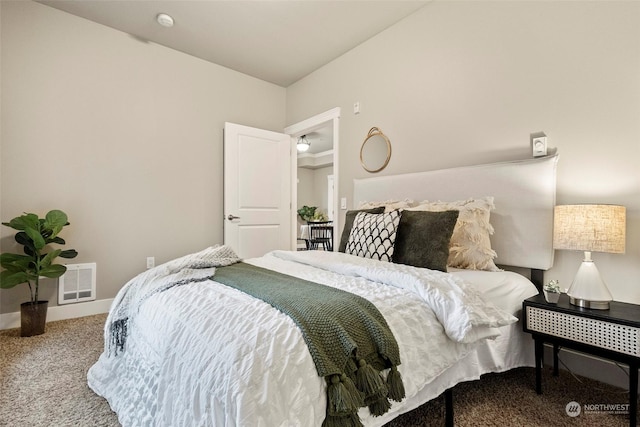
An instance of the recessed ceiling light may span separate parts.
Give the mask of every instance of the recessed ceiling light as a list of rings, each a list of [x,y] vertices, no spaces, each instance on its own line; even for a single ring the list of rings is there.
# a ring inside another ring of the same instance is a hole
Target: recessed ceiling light
[[[164,13],[159,13],[156,18],[158,23],[162,26],[169,28],[173,26],[174,22],[173,18],[169,15]]]

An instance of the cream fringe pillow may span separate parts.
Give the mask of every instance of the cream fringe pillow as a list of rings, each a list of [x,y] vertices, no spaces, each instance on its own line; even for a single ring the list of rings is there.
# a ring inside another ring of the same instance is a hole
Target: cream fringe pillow
[[[437,211],[458,210],[459,214],[450,242],[449,251],[448,266],[458,268],[475,270],[500,271],[493,261],[497,256],[496,252],[491,249],[490,235],[495,231],[490,223],[490,211],[495,208],[493,196],[477,199],[472,199],[450,202],[444,202],[440,201],[434,202],[423,201],[417,206],[407,210]]]

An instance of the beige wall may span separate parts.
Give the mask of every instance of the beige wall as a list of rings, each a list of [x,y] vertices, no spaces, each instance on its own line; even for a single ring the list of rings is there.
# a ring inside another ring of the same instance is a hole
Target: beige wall
[[[316,200],[317,205],[319,209],[322,213],[327,214],[328,212],[328,176],[333,174],[334,167],[332,166],[316,169],[314,172],[314,189]]]
[[[303,206],[316,206],[316,197],[314,187],[315,182],[314,177],[314,170],[307,168],[297,167],[297,174],[298,183],[297,188],[297,207],[300,208]]]
[[[557,203],[611,203],[627,205],[627,251],[625,255],[593,254],[616,300],[640,303],[640,138],[640,2],[477,2],[434,2],[287,89],[287,123],[294,123],[331,108],[341,107],[340,134],[340,197],[346,197],[352,207],[352,179],[370,176],[359,166],[359,148],[370,127],[378,126],[391,138],[393,153],[389,166],[381,174],[394,174],[530,157],[530,134],[543,130],[560,153],[557,192]],[[568,287],[582,258],[581,254],[557,251],[555,267],[545,274],[547,279],[555,278]],[[355,101],[360,101],[361,114],[350,114]]]
[[[317,206],[317,210],[326,214],[328,210],[328,176],[333,174],[333,166],[316,169],[302,168],[298,168],[297,204],[299,208],[305,205],[310,206]],[[302,220],[298,217],[298,222],[302,225]]]
[[[390,164],[382,175],[529,157],[529,133],[544,130],[561,154],[558,176],[558,203],[620,203],[628,207],[627,254],[594,256],[616,299],[640,303],[640,173],[637,166],[640,156],[640,2],[435,2],[285,90],[284,89],[35,3],[1,1],[1,66],[0,217],[4,222],[26,210],[41,213],[56,207],[68,212],[72,224],[63,235],[80,254],[76,262],[98,262],[98,299],[113,297],[122,284],[144,268],[146,256],[156,256],[156,264],[222,240],[222,190],[221,131],[224,120],[274,130],[340,106],[340,194],[351,204],[352,178],[370,176],[359,166],[358,149],[370,127],[379,126],[390,138],[394,147]],[[558,251],[556,266],[546,275],[568,285],[582,256]],[[0,291],[0,313],[14,312],[28,292],[22,287]],[[12,250],[11,229],[0,227],[2,250]],[[43,289],[51,301],[57,286],[50,284]],[[353,102],[360,101],[362,114],[351,115]]]
[[[79,250],[78,262],[97,262],[97,299],[112,298],[125,282],[144,269],[147,256],[154,256],[159,263],[222,241],[222,129],[225,120],[280,132],[285,126],[285,89],[152,43],[146,43],[126,34],[33,2],[2,1],[1,134],[1,217],[4,222],[25,211],[43,214],[49,209],[58,208],[68,213],[72,225],[62,232],[70,247]],[[0,313],[17,312],[19,303],[28,299],[27,286],[21,285],[13,289],[0,291]],[[15,250],[12,229],[0,227],[2,250]],[[44,285],[41,293],[55,306],[56,282]]]
[[[0,179],[2,175],[2,127],[2,101],[1,103],[2,95],[2,40],[3,27],[2,24],[2,8],[0,3]],[[2,212],[3,198],[2,195],[2,186],[0,181],[0,216]],[[1,302],[2,297],[0,294],[0,313],[2,313],[2,309]],[[0,233],[0,238],[2,235]]]

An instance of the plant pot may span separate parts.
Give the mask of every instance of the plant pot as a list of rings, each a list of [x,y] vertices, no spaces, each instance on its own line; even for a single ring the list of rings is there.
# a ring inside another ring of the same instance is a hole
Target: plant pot
[[[28,337],[43,334],[45,331],[46,318],[48,307],[48,301],[38,301],[35,303],[27,302],[21,304],[21,337]]]
[[[560,297],[560,293],[552,292],[545,290],[543,290],[545,298],[548,303],[557,304],[557,301],[558,303]]]

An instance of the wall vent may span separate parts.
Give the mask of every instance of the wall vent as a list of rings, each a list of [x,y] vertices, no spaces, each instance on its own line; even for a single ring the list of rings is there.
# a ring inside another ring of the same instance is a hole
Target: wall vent
[[[67,270],[59,279],[58,305],[88,301],[96,300],[96,263],[81,263],[79,264],[66,264]]]

